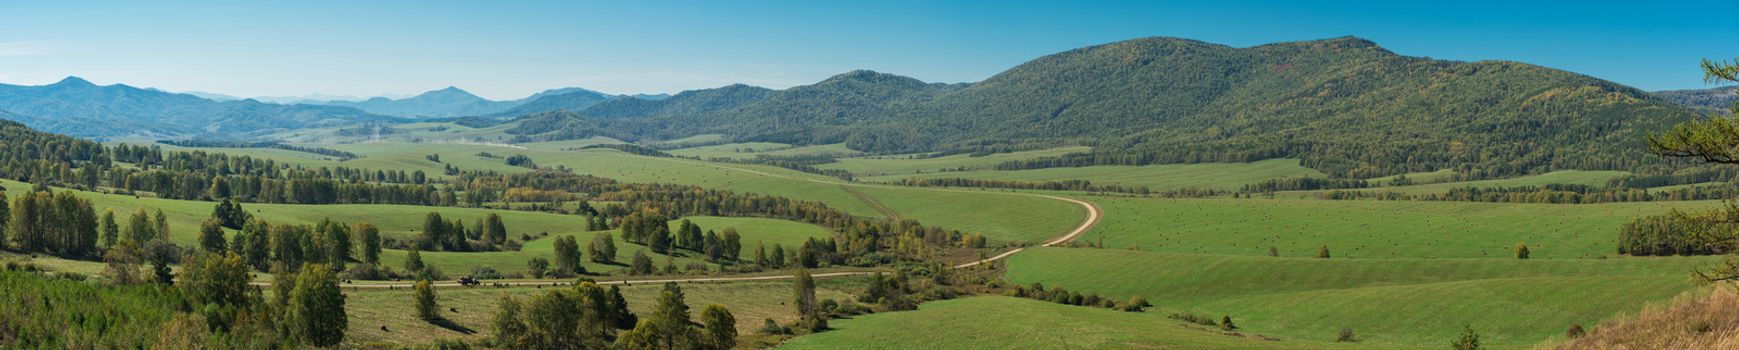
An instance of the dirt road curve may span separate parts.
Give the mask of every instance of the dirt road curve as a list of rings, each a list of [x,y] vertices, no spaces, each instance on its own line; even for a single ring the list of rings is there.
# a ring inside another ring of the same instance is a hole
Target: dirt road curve
[[[1020,193],[972,191],[978,193],[985,193],[1039,197],[1068,202],[1081,206],[1087,210],[1088,216],[1080,225],[1063,235],[1042,243],[1042,246],[1052,246],[1069,242],[1076,239],[1097,224],[1103,217],[1101,210],[1095,204],[1077,199],[1048,195]],[[760,276],[671,278],[673,279],[599,281],[596,283],[606,285],[617,285],[676,282],[681,283],[726,282],[742,282],[793,279],[794,275],[764,275]],[[483,286],[556,286],[571,285],[573,281],[517,281],[513,282],[485,282]],[[836,184],[848,186],[878,186],[797,178],[746,169],[708,164],[715,167],[795,180]],[[345,289],[370,289],[409,288],[414,285],[408,282],[391,284],[340,284]],[[955,266],[956,269],[972,267],[1003,259],[1025,250],[1025,248],[1016,248],[985,259]],[[813,278],[826,278],[868,275],[875,272],[855,271],[857,272],[836,272],[812,274]],[[431,285],[437,287],[460,287],[457,282],[436,282]],[[967,192],[963,190],[937,189],[927,189],[936,191],[955,192]],[[270,284],[257,282],[253,285],[268,285]]]

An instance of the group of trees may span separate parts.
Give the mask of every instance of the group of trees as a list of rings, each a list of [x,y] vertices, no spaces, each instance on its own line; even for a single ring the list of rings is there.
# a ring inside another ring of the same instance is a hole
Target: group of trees
[[[227,141],[195,140],[159,140],[158,143],[194,148],[204,147],[239,148],[272,148],[337,157],[340,161],[358,158],[356,154],[350,152],[320,147],[290,145],[275,141],[253,142]],[[343,134],[344,130],[340,130],[339,134]]]
[[[1150,188],[1143,186],[1126,186],[1114,184],[1095,184],[1087,180],[1068,180],[1035,182],[1004,180],[956,178],[908,178],[892,182],[898,185],[924,187],[964,187],[997,188],[1036,190],[1069,191],[1104,192],[1125,193],[1145,195],[1153,192]]]
[[[69,258],[90,258],[98,255],[99,221],[89,201],[73,195],[71,191],[63,191],[57,194],[51,193],[44,188],[19,196],[6,204],[7,196],[0,192],[0,248],[8,247],[16,251],[46,253]]]
[[[497,213],[490,213],[476,223],[475,227],[466,228],[462,220],[455,219],[449,221],[436,212],[430,212],[425,217],[421,235],[413,244],[423,250],[469,251],[485,251],[500,250],[508,241],[508,233],[502,218]]]
[[[273,224],[255,218],[242,226],[242,230],[221,251],[234,252],[243,258],[247,265],[261,271],[267,271],[277,264],[294,272],[305,264],[317,264],[335,271],[344,269],[348,262],[355,261],[373,268],[379,265],[381,251],[384,247],[379,229],[368,223],[349,225],[327,219],[313,225],[299,225]],[[218,247],[205,247],[207,251]]]
[[[496,346],[512,349],[619,348],[634,349],[729,349],[736,345],[735,317],[723,306],[711,305],[706,308],[699,323],[692,321],[681,288],[674,283],[666,284],[651,315],[642,318],[630,312],[620,289],[614,285],[607,289],[590,281],[582,281],[571,288],[548,291],[525,300],[511,296],[503,296],[491,323],[494,333],[492,341]]]

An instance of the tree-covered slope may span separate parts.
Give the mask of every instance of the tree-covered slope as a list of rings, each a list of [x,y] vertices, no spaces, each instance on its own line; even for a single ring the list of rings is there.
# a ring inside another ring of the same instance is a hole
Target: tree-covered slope
[[[778,91],[738,84],[716,89],[687,91],[663,100],[616,99],[570,114],[553,113],[523,118],[517,133],[534,134],[597,128],[610,136],[672,138],[704,133],[720,133],[802,143],[837,142],[844,137],[839,128],[867,123],[893,115],[893,111],[932,99],[965,85],[933,84],[902,76],[860,70],[841,74],[817,83]]]
[[[1013,166],[1017,167],[1093,164],[1135,164],[1256,160],[1283,157],[1303,158],[1304,165],[1338,175],[1365,176],[1465,167],[1500,173],[1530,172],[1550,168],[1629,168],[1653,159],[1641,151],[1642,133],[1691,116],[1691,112],[1633,88],[1569,72],[1513,62],[1489,61],[1467,63],[1396,55],[1368,41],[1351,37],[1240,48],[1172,38],[1146,38],[1072,50],[1027,62],[962,91],[907,110],[881,124],[862,127],[847,144],[856,150],[905,151],[956,148],[989,143],[1076,143],[1096,146],[1092,153]]]

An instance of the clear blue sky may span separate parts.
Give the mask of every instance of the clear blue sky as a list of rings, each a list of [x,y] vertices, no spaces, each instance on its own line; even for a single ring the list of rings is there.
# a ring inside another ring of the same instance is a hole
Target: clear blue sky
[[[778,88],[811,83],[851,69],[869,69],[941,82],[975,82],[1034,57],[1078,47],[1147,36],[1174,36],[1239,46],[1353,35],[1370,39],[1399,54],[1461,60],[1513,60],[1570,70],[1652,90],[1703,87],[1698,59],[1739,57],[1739,22],[1731,17],[1739,5],[1729,1],[1588,1],[1545,3],[1513,0],[1484,2],[1369,1],[1365,2],[1173,2],[877,1],[623,1],[601,2],[275,1],[268,3],[188,2],[58,1],[0,3],[0,83],[45,84],[73,74],[97,82],[253,96],[301,95],[315,92],[351,95],[410,94],[455,85],[491,99],[517,98],[549,87],[580,86],[611,93],[669,92],[742,83]]]

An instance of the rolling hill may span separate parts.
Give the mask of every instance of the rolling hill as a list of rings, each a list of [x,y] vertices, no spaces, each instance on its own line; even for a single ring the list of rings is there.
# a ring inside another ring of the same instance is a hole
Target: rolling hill
[[[742,86],[687,92],[663,101],[625,100],[606,102],[574,113],[528,116],[516,133],[668,138],[720,132],[736,139],[802,144],[846,143],[851,149],[879,153],[939,151],[997,151],[1071,145],[1093,146],[1092,152],[1006,164],[1008,169],[1072,166],[1256,161],[1277,158],[1298,158],[1308,167],[1338,176],[1369,177],[1464,167],[1477,176],[1516,175],[1559,169],[1634,170],[1661,162],[1641,146],[1642,134],[1694,116],[1697,112],[1645,91],[1576,73],[1508,61],[1459,62],[1399,55],[1364,39],[1349,37],[1238,48],[1186,39],[1155,37],[1092,46],[1040,57],[972,85],[925,84],[909,78],[865,71],[846,73],[812,85],[774,91]],[[762,93],[744,98],[716,98],[743,89]]]

